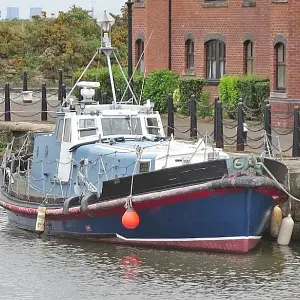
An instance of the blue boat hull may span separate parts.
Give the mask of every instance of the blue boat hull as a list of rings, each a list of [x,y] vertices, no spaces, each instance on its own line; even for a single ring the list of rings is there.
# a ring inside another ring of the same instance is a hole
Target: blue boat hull
[[[258,243],[270,217],[275,201],[272,196],[261,192],[257,189],[247,188],[243,189],[232,189],[216,191],[200,195],[196,193],[150,202],[146,205],[142,203],[134,206],[140,217],[140,224],[136,229],[130,230],[125,228],[122,224],[121,219],[125,209],[121,207],[99,212],[96,211],[90,214],[83,214],[46,217],[46,225],[45,234],[93,239],[102,242],[119,243],[123,244],[201,250],[233,252],[246,252],[252,248]],[[36,215],[27,215],[23,213],[17,213],[11,209],[7,209],[9,220],[19,227],[27,230],[35,231]]]

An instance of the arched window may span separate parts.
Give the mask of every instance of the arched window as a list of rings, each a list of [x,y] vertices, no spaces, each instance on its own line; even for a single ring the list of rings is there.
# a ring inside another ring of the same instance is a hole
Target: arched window
[[[246,75],[250,75],[253,74],[253,42],[250,40],[246,40],[244,44],[244,72]]]
[[[192,39],[188,39],[185,43],[185,49],[186,57],[185,62],[187,71],[188,70],[193,70],[194,68],[194,43]]]
[[[286,87],[286,48],[284,44],[282,43],[278,43],[275,45],[276,63],[276,89],[285,91]]]
[[[137,41],[136,39],[136,50],[135,48],[136,56],[136,64],[139,64],[138,67],[142,73],[143,72],[144,72],[145,67],[144,66],[144,41],[142,39],[138,39]]]
[[[211,40],[206,43],[206,75],[207,79],[213,80],[217,80],[221,78],[225,73],[225,54],[226,56],[225,47],[225,43],[219,40]]]

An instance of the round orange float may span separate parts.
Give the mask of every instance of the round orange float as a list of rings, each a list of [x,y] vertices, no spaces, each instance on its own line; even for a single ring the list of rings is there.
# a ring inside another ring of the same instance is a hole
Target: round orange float
[[[125,212],[122,217],[122,223],[125,228],[130,229],[135,229],[139,224],[140,220],[139,216],[135,210],[131,207],[129,207]]]

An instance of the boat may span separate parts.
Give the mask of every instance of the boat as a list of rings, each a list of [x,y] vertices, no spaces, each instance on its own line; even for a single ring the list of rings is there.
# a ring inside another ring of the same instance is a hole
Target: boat
[[[134,103],[134,96],[128,101],[118,100],[116,96],[110,58],[114,51],[108,36],[104,34],[104,45],[97,49],[97,54],[105,55],[110,76],[113,98],[111,103],[100,104],[94,101],[95,89],[99,87],[99,82],[81,81],[86,68],[57,112],[55,132],[34,133],[32,150],[28,145],[29,135],[17,151],[12,140],[7,146],[1,168],[1,182],[0,205],[6,210],[9,221],[14,226],[43,235],[78,238],[102,242],[137,246],[160,247],[172,249],[215,251],[245,253],[257,245],[270,218],[274,206],[284,203],[287,198],[281,186],[287,186],[287,168],[281,162],[252,155],[232,157],[208,143],[208,138],[202,138],[195,142],[182,141],[165,135],[161,117],[154,109],[151,101],[147,100],[144,104]],[[82,99],[76,102],[72,95],[75,88],[80,88]],[[128,90],[132,88],[124,75]]]

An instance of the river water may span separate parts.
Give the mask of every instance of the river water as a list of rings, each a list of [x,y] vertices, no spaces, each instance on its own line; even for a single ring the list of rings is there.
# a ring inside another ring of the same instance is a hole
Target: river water
[[[54,238],[37,238],[34,234],[11,228],[7,221],[5,212],[0,208],[0,254],[1,258],[0,275],[0,300],[36,299],[53,300],[63,299],[82,300],[106,299],[117,300],[157,299],[161,300],[210,299],[300,299],[300,244],[287,247],[281,247],[270,241],[264,241],[254,252],[244,255],[197,253],[141,249]]]

